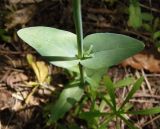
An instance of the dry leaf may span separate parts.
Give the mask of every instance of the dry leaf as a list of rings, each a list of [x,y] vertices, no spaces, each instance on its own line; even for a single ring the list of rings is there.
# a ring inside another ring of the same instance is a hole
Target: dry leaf
[[[41,83],[45,82],[49,73],[49,70],[46,64],[42,61],[37,61],[36,63],[39,70],[40,75],[39,82],[43,82]]]
[[[9,91],[4,89],[0,89],[0,110],[2,110],[6,108],[10,108],[13,107],[14,103],[15,105],[15,100],[12,96],[11,92],[9,92]]]
[[[6,79],[7,86],[8,85],[10,85],[13,89],[14,85],[15,87],[17,83],[23,82],[28,80],[28,77],[23,73],[16,72],[12,72]]]
[[[29,22],[34,15],[36,10],[36,6],[35,5],[31,5],[31,6],[21,9],[11,13],[10,14],[6,16],[7,23],[5,25],[7,29],[10,29],[16,27],[18,25],[24,25]]]
[[[134,56],[127,59],[122,62],[122,65],[125,66],[130,66],[136,69],[143,69],[147,70],[151,72],[154,72],[159,73],[160,71],[160,60],[156,58],[155,58],[154,54],[148,53],[141,53],[134,55]]]
[[[36,61],[32,55],[31,54],[27,54],[27,60],[30,65],[34,71],[38,80],[39,84],[40,83],[48,82],[49,73],[49,69],[47,65],[46,66],[45,62],[41,61]]]

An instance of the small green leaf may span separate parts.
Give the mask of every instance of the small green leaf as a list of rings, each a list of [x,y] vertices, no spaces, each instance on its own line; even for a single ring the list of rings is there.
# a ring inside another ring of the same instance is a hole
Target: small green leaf
[[[99,83],[102,77],[105,73],[107,70],[107,68],[97,69],[91,69],[85,68],[86,76],[86,80],[92,87],[93,88],[96,90],[99,85]]]
[[[142,18],[141,9],[139,4],[139,0],[130,0],[129,13],[129,24],[136,29],[137,28],[141,27],[142,23]]]
[[[69,61],[61,61],[63,60],[57,61],[49,61],[53,64],[60,67],[67,68],[72,67],[78,64],[79,62],[80,61],[76,60],[71,61],[69,57],[73,58],[76,57],[77,53],[77,46],[76,35],[70,32],[57,29],[48,27],[44,27],[41,26],[37,27],[30,27],[22,29],[17,32],[19,37],[24,41],[34,48],[36,50],[43,56],[45,56],[50,57],[48,56],[54,57],[54,55],[57,60],[59,56],[60,58],[67,57],[68,57]]]
[[[147,31],[153,33],[153,26],[149,24],[145,23],[143,23],[142,27]]]
[[[115,92],[114,85],[111,80],[107,75],[105,78],[104,76],[104,82],[106,87],[108,91],[108,93],[111,99],[114,109],[116,109],[116,100],[115,97],[116,99],[115,94],[114,90]]]
[[[158,31],[153,34],[153,39],[155,39],[155,40],[159,38],[160,38],[160,31]]]
[[[103,100],[104,100],[109,107],[114,111],[115,109],[115,107],[114,107],[109,99],[109,96],[108,95],[104,96],[105,95],[100,95],[102,99]]]
[[[136,111],[131,111],[127,112],[128,114],[141,115],[152,115],[160,113],[160,107],[152,107],[154,108],[147,109]]]
[[[143,81],[143,78],[142,77],[138,79],[133,86],[131,90],[128,94],[121,106],[120,109],[122,109],[125,104],[131,99],[134,94],[140,87]]]
[[[152,21],[154,17],[153,16],[151,13],[142,13],[142,20],[147,21]]]
[[[120,88],[131,85],[132,84],[135,82],[135,78],[133,77],[127,77],[122,80],[119,80],[119,81],[115,83],[115,88]]]
[[[87,112],[83,112],[79,115],[81,119],[87,119],[85,120],[89,119],[93,119],[93,118],[107,115],[110,115],[110,113],[104,113],[97,111],[91,111]]]
[[[48,124],[50,124],[57,121],[58,119],[62,118],[67,111],[73,107],[74,104],[75,106],[75,103],[79,101],[83,95],[84,91],[83,89],[78,86],[74,86],[74,87],[65,88],[61,93],[59,98],[53,106],[54,107],[50,107],[51,111],[51,114],[49,119]]]
[[[7,33],[5,30],[0,28],[0,39],[4,41],[9,43],[10,41],[11,43],[11,38]]]
[[[124,35],[111,33],[95,33],[97,34],[92,34],[85,37],[84,42],[84,49],[85,51],[89,50],[90,46],[93,46],[91,52],[92,58],[81,60],[81,64],[86,67],[92,69],[99,69],[109,67],[113,65],[117,64],[121,61],[135,54],[140,51],[144,48],[144,44],[140,41],[130,37]]]

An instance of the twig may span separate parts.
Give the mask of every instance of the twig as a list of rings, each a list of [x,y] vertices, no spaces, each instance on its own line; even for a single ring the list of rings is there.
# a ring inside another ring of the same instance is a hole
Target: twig
[[[149,82],[147,78],[143,69],[141,69],[141,71],[145,81],[148,88],[151,94],[153,95],[153,94],[150,83]]]
[[[134,97],[144,97],[151,98],[160,99],[160,96],[159,95],[155,95],[145,94],[139,93],[135,93]]]
[[[160,118],[160,115],[159,115],[155,117],[154,118],[147,122],[140,126],[143,127],[144,127],[156,120]]]
[[[93,8],[88,8],[87,11],[91,13],[95,13],[108,14],[114,14],[118,12],[115,10],[111,10],[104,8],[95,8],[97,9]]]
[[[160,13],[160,10],[155,8],[152,8],[143,4],[140,4],[140,6],[146,9],[150,10],[154,12]]]
[[[143,103],[148,103],[159,104],[159,101],[151,100],[153,101],[147,100],[143,100],[131,99],[130,102],[134,102]]]
[[[32,95],[34,94],[39,86],[35,86],[32,90],[30,94],[29,92],[29,94],[26,98],[25,100],[25,104],[28,104]]]

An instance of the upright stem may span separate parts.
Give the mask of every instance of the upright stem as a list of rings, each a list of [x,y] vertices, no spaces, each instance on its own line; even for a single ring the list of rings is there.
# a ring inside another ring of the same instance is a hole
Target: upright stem
[[[80,59],[83,58],[83,33],[82,22],[81,7],[81,0],[73,0],[73,12],[75,25],[76,29],[77,39],[78,55],[78,56]]]
[[[73,2],[73,12],[75,25],[77,37],[77,41],[78,53],[78,58],[81,59],[83,58],[83,33],[82,22],[81,7],[81,0],[72,0]],[[80,76],[81,85],[83,88],[84,82],[84,72],[83,67],[79,62],[79,66]]]

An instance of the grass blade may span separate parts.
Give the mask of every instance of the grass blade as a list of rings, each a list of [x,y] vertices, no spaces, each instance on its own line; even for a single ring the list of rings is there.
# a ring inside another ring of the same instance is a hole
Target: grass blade
[[[143,77],[142,77],[140,78],[139,78],[133,86],[131,90],[128,94],[126,98],[122,104],[120,108],[121,110],[127,102],[131,99],[134,94],[140,87],[143,81]]]
[[[111,80],[107,75],[105,78],[104,76],[104,82],[107,89],[110,97],[113,105],[115,110],[116,108],[116,102],[114,90],[114,85]]]
[[[124,78],[124,79],[117,82],[116,81],[115,88],[122,88],[129,85],[133,84],[135,82],[135,78],[133,77],[128,77]]]
[[[152,107],[154,108],[147,109],[136,111],[130,111],[126,113],[137,115],[153,115],[159,113],[160,113],[160,107]]]

